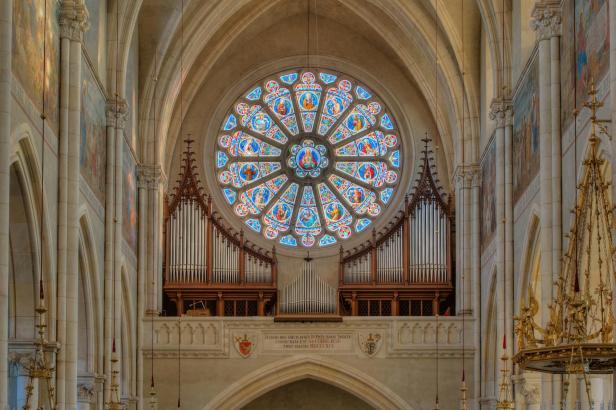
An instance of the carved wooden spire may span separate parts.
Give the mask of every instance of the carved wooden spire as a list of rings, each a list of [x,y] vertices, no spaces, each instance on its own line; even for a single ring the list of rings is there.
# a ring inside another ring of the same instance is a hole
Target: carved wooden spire
[[[419,175],[416,180],[407,209],[412,213],[419,201],[426,200],[436,200],[443,211],[448,213],[449,209],[449,202],[447,196],[444,192],[437,174],[436,165],[433,156],[433,152],[430,146],[432,140],[427,136],[421,141],[425,143],[422,152],[422,159],[419,165]]]
[[[193,200],[199,204],[205,212],[209,207],[210,198],[205,192],[201,185],[198,173],[196,171],[197,167],[195,164],[194,152],[191,144],[195,141],[191,139],[184,140],[186,147],[184,151],[178,179],[176,181],[176,185],[170,195],[169,214],[184,200]]]

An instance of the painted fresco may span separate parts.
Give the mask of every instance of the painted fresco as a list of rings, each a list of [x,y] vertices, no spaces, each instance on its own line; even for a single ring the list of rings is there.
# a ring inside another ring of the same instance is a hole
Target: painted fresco
[[[513,102],[514,119],[513,124],[513,200],[515,204],[529,184],[538,173],[540,157],[539,150],[539,110],[538,59],[535,54],[534,59],[520,85]]]
[[[132,148],[133,152],[137,153],[137,120],[138,98],[138,43],[137,32],[136,30],[131,43],[128,57],[126,78],[125,87],[125,94],[128,105],[128,112],[125,130],[125,134],[128,142]]]
[[[59,29],[57,19],[58,8],[56,0],[14,0],[13,7],[12,62],[12,72],[24,89],[26,94],[38,110],[42,112],[42,105],[43,83],[46,91],[45,107],[50,126],[57,134],[59,118]],[[46,42],[45,59],[47,67],[45,78],[43,78],[43,52],[45,29],[46,31]],[[47,18],[45,21],[45,3],[47,3]]]
[[[609,17],[608,2],[604,0],[565,0],[563,7],[562,25],[563,29],[563,34],[561,42],[562,54],[562,124],[564,130],[572,122],[572,112],[576,106],[579,110],[588,98],[587,92],[593,79],[597,84],[608,74],[609,58]]]
[[[123,235],[132,250],[136,253],[137,247],[137,192],[136,169],[136,164],[129,146],[125,143],[123,146],[123,191],[122,198],[123,204],[122,215]]]
[[[495,194],[496,172],[496,147],[495,138],[493,137],[486,150],[481,163],[481,195],[480,202],[481,212],[480,241],[482,252],[488,244],[492,241],[496,228],[496,198]]]
[[[105,196],[105,190],[106,144],[106,129],[105,98],[98,84],[95,80],[91,71],[87,64],[82,64],[82,89],[80,118],[81,126],[80,163],[81,173],[88,184],[98,199],[104,204]]]

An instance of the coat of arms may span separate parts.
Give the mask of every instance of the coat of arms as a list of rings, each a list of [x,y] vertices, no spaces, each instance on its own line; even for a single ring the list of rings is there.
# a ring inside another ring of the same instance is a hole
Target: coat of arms
[[[359,345],[361,350],[367,355],[371,357],[377,353],[381,346],[382,340],[382,336],[377,333],[360,334],[359,335]]]
[[[248,338],[249,337],[245,334],[242,336],[234,336],[234,345],[238,353],[244,358],[249,357],[253,351],[254,344],[252,340]]]

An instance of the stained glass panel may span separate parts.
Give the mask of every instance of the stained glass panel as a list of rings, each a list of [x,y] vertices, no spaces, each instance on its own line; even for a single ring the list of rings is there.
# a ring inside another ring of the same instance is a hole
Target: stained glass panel
[[[246,90],[225,117],[218,136],[214,159],[223,195],[234,211],[252,231],[288,247],[326,247],[366,230],[391,200],[402,166],[400,142],[391,115],[369,88],[344,74],[314,70],[298,70],[267,78]]]

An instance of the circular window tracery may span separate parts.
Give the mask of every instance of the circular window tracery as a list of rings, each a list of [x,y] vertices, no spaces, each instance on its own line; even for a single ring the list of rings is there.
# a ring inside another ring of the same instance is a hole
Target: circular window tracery
[[[287,246],[322,247],[334,244],[364,230],[378,217],[393,195],[401,168],[400,141],[391,115],[368,88],[340,73],[316,70],[298,70],[273,76],[254,86],[237,101],[223,122],[216,152],[217,175],[224,196],[235,212],[253,231]]]

